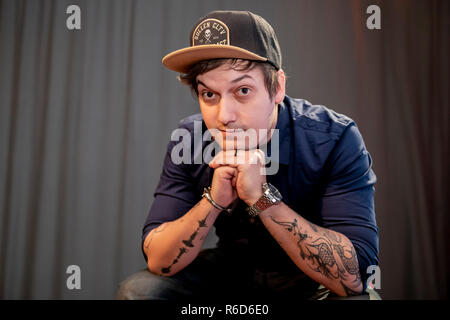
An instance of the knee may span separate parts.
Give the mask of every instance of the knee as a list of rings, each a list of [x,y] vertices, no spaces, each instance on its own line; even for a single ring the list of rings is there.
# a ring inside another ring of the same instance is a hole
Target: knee
[[[135,300],[150,299],[153,294],[154,289],[157,287],[156,282],[158,282],[157,278],[158,276],[154,275],[146,269],[144,269],[130,276],[124,280],[119,284],[118,289],[116,293],[116,300]]]
[[[120,283],[116,295],[116,299],[121,300],[169,300],[180,297],[185,296],[190,293],[185,288],[183,281],[170,277],[159,276],[151,273],[149,270],[145,269],[132,275]]]

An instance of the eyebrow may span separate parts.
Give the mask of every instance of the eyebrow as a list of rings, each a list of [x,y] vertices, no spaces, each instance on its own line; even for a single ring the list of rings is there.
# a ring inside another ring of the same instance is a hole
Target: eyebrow
[[[209,87],[201,81],[199,80],[197,80],[197,86],[200,84],[204,86],[204,87],[209,89]]]
[[[230,82],[232,83],[236,83],[246,78],[248,78],[252,80],[254,80],[253,77],[249,76],[251,75],[246,74],[242,76],[235,79]]]
[[[245,74],[245,75],[239,77],[235,79],[230,81],[230,82],[234,84],[235,83],[237,83],[242,80],[246,78],[248,78],[254,81],[253,77],[252,77],[249,75]],[[197,85],[201,84],[203,87],[204,85],[204,87],[209,89],[209,88],[206,84],[199,80],[197,80]]]

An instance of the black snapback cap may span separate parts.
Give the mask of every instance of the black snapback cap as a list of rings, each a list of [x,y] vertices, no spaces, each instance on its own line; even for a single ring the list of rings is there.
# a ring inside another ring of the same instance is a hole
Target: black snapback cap
[[[205,60],[223,58],[236,58],[267,62],[271,64],[278,70],[281,68],[281,52],[275,32],[269,23],[261,17],[248,11],[213,11],[208,14],[197,22],[192,29],[190,35],[190,46],[173,52],[167,55],[162,59],[162,63],[169,69],[182,73],[187,73],[192,65],[200,61]]]

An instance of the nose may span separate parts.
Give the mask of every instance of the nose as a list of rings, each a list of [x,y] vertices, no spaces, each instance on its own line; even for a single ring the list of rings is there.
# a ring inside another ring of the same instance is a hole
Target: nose
[[[218,107],[219,109],[218,113],[217,120],[222,126],[226,126],[236,121],[237,117],[235,107],[232,101],[231,100],[224,97],[223,96],[219,103]]]

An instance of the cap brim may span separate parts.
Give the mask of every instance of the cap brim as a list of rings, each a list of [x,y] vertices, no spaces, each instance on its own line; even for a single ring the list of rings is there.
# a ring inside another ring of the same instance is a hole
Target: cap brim
[[[192,65],[200,61],[205,60],[223,58],[235,58],[262,61],[267,61],[267,59],[249,51],[238,47],[227,45],[200,45],[177,50],[167,55],[162,59],[162,63],[168,68],[179,73],[187,73]]]

